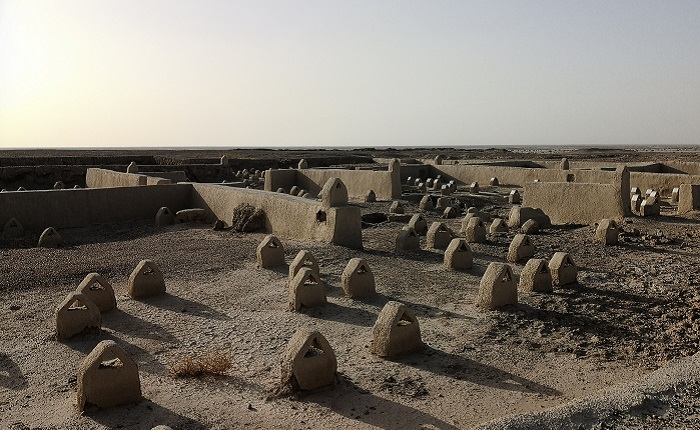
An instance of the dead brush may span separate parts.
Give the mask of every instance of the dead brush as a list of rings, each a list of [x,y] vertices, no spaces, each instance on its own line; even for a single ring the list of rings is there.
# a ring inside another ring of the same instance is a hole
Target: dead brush
[[[224,376],[228,370],[232,367],[232,359],[227,355],[218,351],[214,351],[202,356],[188,355],[181,358],[177,362],[170,366],[170,374],[176,377],[192,377],[215,376]]]

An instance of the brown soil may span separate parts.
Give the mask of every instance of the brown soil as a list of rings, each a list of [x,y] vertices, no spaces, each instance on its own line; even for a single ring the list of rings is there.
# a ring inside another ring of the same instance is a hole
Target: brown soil
[[[182,224],[156,230],[151,220],[60,230],[65,245],[58,249],[34,248],[40,232],[29,232],[25,238],[0,242],[0,428],[150,428],[161,423],[180,429],[277,428],[296,429],[335,428],[469,428],[498,417],[553,407],[618,383],[641,377],[676,357],[697,352],[700,330],[700,280],[695,269],[700,263],[698,218],[666,216],[649,219],[633,218],[624,222],[621,245],[609,247],[594,243],[592,226],[560,226],[541,230],[533,239],[537,258],[549,259],[557,251],[569,252],[579,267],[578,284],[556,288],[553,294],[519,294],[519,305],[486,312],[473,306],[480,279],[490,261],[503,262],[514,231],[488,236],[488,243],[471,245],[475,255],[473,270],[456,272],[442,267],[442,251],[428,250],[394,253],[394,240],[403,223],[384,221],[363,230],[364,251],[282,238],[288,263],[303,248],[317,256],[329,304],[297,313],[287,311],[287,266],[272,271],[256,268],[255,248],[265,234],[214,230],[203,224]],[[76,371],[80,362],[100,340],[115,339],[139,364],[144,402],[106,410],[88,409],[83,416],[76,413]],[[336,386],[314,392],[279,396],[280,356],[296,328],[312,325],[330,341],[339,362]],[[104,314],[102,334],[85,334],[63,343],[52,340],[54,307],[91,272],[99,272],[111,282],[117,294],[118,310]],[[405,303],[417,314],[426,348],[393,362],[371,355],[372,326],[383,305],[391,299]],[[126,295],[126,283],[131,270],[144,258],[155,260],[165,275],[168,294],[135,301]],[[339,278],[350,257],[364,257],[375,274],[378,295],[362,301],[344,298]],[[224,375],[194,378],[172,376],[171,368],[188,356],[199,357],[219,353],[229,356],[233,365]],[[456,194],[464,205],[507,216],[506,188],[495,188],[500,196]],[[387,212],[390,202],[356,203],[364,213]],[[418,194],[405,196],[406,213],[417,212]],[[460,218],[443,221],[459,232]],[[638,427],[654,426],[652,421],[627,422]],[[426,213],[429,222],[440,220],[438,211]],[[671,399],[684,408],[698,405]],[[517,276],[524,264],[512,265]]]

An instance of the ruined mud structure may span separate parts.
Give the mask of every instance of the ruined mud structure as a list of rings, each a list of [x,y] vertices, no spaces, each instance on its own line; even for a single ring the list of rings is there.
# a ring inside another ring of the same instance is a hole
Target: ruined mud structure
[[[0,251],[5,263],[0,271],[0,428],[214,428],[692,428],[699,390],[700,298],[700,152],[690,149],[650,153],[633,150],[574,150],[570,151],[433,149],[381,150],[371,148],[348,151],[248,151],[0,152]],[[198,377],[173,375],[174,364],[218,361],[225,357],[232,363],[217,373]]]

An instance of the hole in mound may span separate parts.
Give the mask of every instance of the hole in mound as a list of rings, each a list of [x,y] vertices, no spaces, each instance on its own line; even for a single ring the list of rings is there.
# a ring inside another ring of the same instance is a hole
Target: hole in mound
[[[78,300],[77,300],[73,302],[68,309],[68,311],[81,310],[86,310],[87,308],[87,306],[83,303]]]
[[[397,324],[399,326],[407,326],[412,324],[413,323],[406,313],[404,313],[399,320]]]
[[[100,363],[99,368],[101,369],[114,368],[118,368],[123,366],[123,362],[118,358],[114,358],[114,359],[103,361]]]

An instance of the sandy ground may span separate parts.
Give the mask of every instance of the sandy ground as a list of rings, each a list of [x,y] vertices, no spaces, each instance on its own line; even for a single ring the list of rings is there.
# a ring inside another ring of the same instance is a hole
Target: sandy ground
[[[624,224],[621,245],[608,248],[593,242],[592,226],[563,226],[546,229],[534,237],[537,258],[550,258],[556,250],[569,252],[580,267],[578,284],[555,289],[554,294],[520,293],[518,305],[487,312],[473,306],[481,275],[490,261],[503,261],[515,231],[489,236],[488,243],[472,245],[476,263],[470,272],[444,269],[440,249],[395,253],[392,244],[403,223],[390,221],[363,230],[364,251],[282,238],[288,264],[300,249],[308,249],[318,258],[329,304],[297,313],[287,311],[287,267],[271,270],[256,268],[255,248],[265,235],[215,231],[202,224],[177,225],[156,230],[150,220],[61,230],[65,245],[59,249],[33,248],[40,232],[29,232],[25,239],[0,241],[0,428],[22,429],[51,428],[149,428],[162,423],[181,429],[206,428],[384,428],[470,428],[507,415],[543,411],[614,385],[643,377],[674,358],[691,355],[699,349],[700,297],[697,293],[700,237],[697,218],[664,216],[656,219],[630,219]],[[100,340],[114,339],[138,362],[145,401],[112,409],[76,413],[76,373],[78,365]],[[328,339],[338,358],[338,380],[333,388],[281,397],[273,395],[280,381],[280,356],[297,327],[316,327]],[[118,310],[103,315],[103,333],[82,335],[63,343],[53,340],[55,306],[90,272],[102,273],[116,289]],[[390,300],[402,301],[417,314],[426,348],[393,362],[371,355],[372,326],[383,305]],[[235,364],[225,376],[214,378],[175,378],[169,374],[170,366],[187,354],[202,355],[212,351],[228,353]],[[126,296],[127,278],[140,259],[153,259],[164,271],[168,294],[137,301]],[[345,298],[339,284],[342,271],[351,257],[366,258],[376,277],[378,295],[362,301]],[[463,204],[506,216],[506,188],[496,189],[501,197],[458,195]],[[389,201],[372,204],[358,203],[364,213],[387,212]],[[417,196],[407,195],[407,213],[416,211]],[[626,422],[631,427],[654,427],[653,422]],[[459,232],[460,218],[445,222]],[[425,214],[429,221],[439,220],[437,212]],[[517,276],[524,264],[513,265]]]

